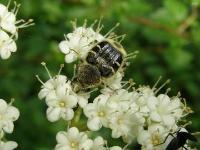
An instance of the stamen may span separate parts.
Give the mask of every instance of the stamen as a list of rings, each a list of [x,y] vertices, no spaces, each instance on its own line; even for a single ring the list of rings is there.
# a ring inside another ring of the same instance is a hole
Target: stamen
[[[9,9],[11,2],[11,0],[9,0],[7,5],[7,9]]]
[[[129,90],[135,83],[134,84],[133,79],[129,79],[128,84],[129,82],[129,87],[128,85],[127,90]]]
[[[125,39],[126,35],[127,34],[123,34],[122,36],[121,34],[121,39],[119,40],[119,44],[120,43]]]
[[[168,88],[165,93],[166,96],[169,92],[170,90],[171,92],[171,88]]]
[[[58,74],[59,76],[61,72],[64,67],[64,64],[61,64],[60,67]]]
[[[102,18],[104,17],[100,17],[96,30],[97,33],[99,33],[103,27],[103,24],[101,24]]]
[[[164,86],[170,82],[170,79],[169,79],[155,91],[155,94],[157,94]]]
[[[24,23],[26,21],[23,19],[21,19],[17,21],[16,20],[15,25],[16,25],[20,23]]]
[[[126,37],[126,34],[120,35],[120,36],[116,36],[116,37],[108,37],[113,40],[117,41],[118,43],[121,43],[124,39]],[[120,39],[119,41],[116,40]],[[120,38],[121,38],[121,39]]]
[[[48,74],[48,76],[52,79],[51,73],[49,71],[47,67],[45,62],[42,62],[41,65],[43,65]]]
[[[152,86],[153,92],[156,88],[156,87],[162,78],[162,76],[160,76],[156,82],[153,86],[153,88]]]
[[[84,28],[88,27],[87,26],[87,19],[85,19],[83,25]]]
[[[109,36],[109,34],[119,26],[119,23],[117,23],[114,27],[109,30],[105,36],[105,37]]]
[[[13,98],[11,98],[9,105],[11,106],[14,102],[16,100]]]
[[[68,40],[66,33],[65,35],[64,33],[64,36],[65,40]]]
[[[193,110],[189,107],[187,106],[186,101],[187,100],[183,99],[183,103],[184,107],[183,105],[183,111],[185,111],[187,113],[182,116],[187,116],[189,114],[193,113]]]
[[[77,27],[77,19],[76,17],[74,21],[71,21],[71,23],[74,31]]]
[[[95,24],[96,24],[98,20],[96,19],[90,26],[90,28],[93,28]]]
[[[14,12],[13,12],[16,16],[18,12],[21,5],[22,4],[16,4],[16,8]]]
[[[135,51],[135,52],[127,54],[124,58],[124,60],[132,59],[136,57],[139,52],[140,51]]]
[[[18,2],[14,1],[14,8],[10,11],[14,13],[15,13],[15,12],[17,8],[17,3]]]
[[[19,28],[25,28],[31,26],[35,24],[33,21],[33,19],[30,19],[26,22],[25,22],[22,24],[16,27]]]
[[[185,127],[192,124],[192,121],[190,121],[181,126],[182,128],[186,128]]]
[[[39,75],[35,75],[38,81],[43,85],[44,85],[44,82],[40,79]]]

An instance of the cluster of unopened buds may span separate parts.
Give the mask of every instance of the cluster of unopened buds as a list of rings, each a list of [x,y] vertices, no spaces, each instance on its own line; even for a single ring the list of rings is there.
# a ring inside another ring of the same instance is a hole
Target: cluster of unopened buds
[[[81,27],[76,27],[76,20],[73,23],[73,32],[65,35],[65,40],[61,41],[59,45],[60,51],[65,54],[65,62],[70,63],[74,62],[74,76],[70,79],[66,76],[60,74],[64,65],[62,65],[57,75],[52,76],[45,63],[42,63],[46,70],[50,79],[44,83],[37,75],[38,80],[42,83],[41,89],[38,95],[40,99],[44,99],[48,107],[46,112],[47,118],[50,122],[55,122],[61,119],[67,120],[68,124],[67,130],[58,132],[56,137],[57,143],[54,150],[123,150],[128,149],[129,145],[135,141],[140,144],[142,150],[164,150],[177,149],[182,147],[186,149],[191,149],[186,142],[187,140],[195,141],[196,139],[192,133],[188,132],[185,128],[190,122],[185,121],[184,117],[193,112],[186,104],[185,100],[178,95],[171,97],[168,95],[169,89],[163,94],[159,93],[162,88],[169,82],[168,80],[163,84],[158,86],[160,78],[153,87],[147,86],[142,86],[136,87],[131,78],[129,81],[123,81],[124,72],[128,64],[128,60],[136,56],[136,52],[127,54],[121,44],[124,35],[118,36],[113,32],[114,28],[118,26],[118,24],[105,35],[102,35],[100,32],[103,27],[100,21],[95,21],[89,28],[85,22]],[[101,134],[97,135],[97,132],[103,128],[108,128],[112,131],[110,136],[114,139],[121,138],[124,143],[124,147],[116,146],[110,146],[109,140],[104,140]],[[96,93],[96,97],[91,96],[92,91]]]
[[[15,149],[18,145],[16,142],[12,141],[7,141],[5,138],[5,134],[8,133],[8,134],[12,133],[14,128],[14,124],[13,122],[17,120],[19,116],[19,111],[16,107],[12,106],[13,99],[8,105],[7,102],[5,100],[1,99],[0,100],[0,150],[11,150]]]
[[[14,8],[12,9],[10,9],[11,1],[12,0],[10,0],[7,5],[7,6],[2,5],[4,4],[0,4],[0,57],[3,59],[8,59],[10,56],[12,52],[16,52],[17,51],[17,47],[15,42],[18,38],[18,31],[20,28],[24,28],[33,25],[33,21],[34,20],[30,19],[27,21],[22,20],[24,19],[16,20],[16,16],[18,12],[20,5],[15,2],[14,3]]]

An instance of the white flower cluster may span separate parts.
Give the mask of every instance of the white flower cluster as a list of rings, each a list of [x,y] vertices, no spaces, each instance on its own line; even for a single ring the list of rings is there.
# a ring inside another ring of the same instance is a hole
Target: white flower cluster
[[[79,132],[79,130],[75,127],[70,127],[67,132],[63,131],[58,132],[56,137],[57,141],[58,144],[56,145],[55,150],[122,150],[122,148],[118,146],[114,146],[109,148],[107,147],[106,142],[103,138],[99,136],[97,137],[93,140],[88,138],[87,134],[84,132]]]
[[[165,148],[170,141],[160,145],[165,139],[169,133],[177,131],[179,127],[178,126],[178,122],[189,112],[185,109],[189,108],[181,102],[181,98],[179,96],[171,97],[171,98],[166,94],[161,94],[157,95],[157,91],[158,92],[155,88],[151,88],[147,86],[142,86],[144,87],[141,87],[136,90],[133,98],[135,102],[134,106],[135,108],[135,103],[139,111],[143,116],[145,119],[145,123],[143,129],[140,131],[137,139],[138,143],[142,145],[142,149],[147,150],[156,150],[165,149]]]
[[[5,6],[2,4],[0,4],[0,57],[3,59],[8,59],[10,56],[12,52],[16,52],[17,48],[15,41],[17,40],[18,36],[18,29],[27,27],[28,26],[33,25],[32,21],[34,21],[31,19],[27,21],[27,22],[23,20],[16,20],[16,16],[18,12],[20,5],[15,2],[14,5],[15,5],[13,9],[10,12],[9,10],[10,2],[11,2],[10,0],[7,6]]]
[[[41,82],[42,84],[42,88],[38,95],[40,99],[41,99],[45,98],[46,102],[46,103],[48,106],[47,112],[47,117],[49,121],[53,122],[57,121],[62,118],[63,119],[68,121],[73,119],[74,115],[73,107],[74,109],[77,105],[77,103],[80,107],[84,107],[88,102],[89,94],[87,93],[75,93],[72,88],[70,79],[69,81],[66,76],[62,75],[59,74],[53,77],[51,75],[47,68],[45,63],[42,63],[46,69],[49,75],[50,79],[44,83],[39,78],[37,75],[38,78]]]
[[[16,107],[12,106],[12,102],[8,104],[7,104],[5,100],[1,99],[0,100],[0,150],[12,150],[16,148],[18,146],[16,142],[12,141],[3,141],[3,137],[5,133],[12,133],[14,128],[14,126],[13,122],[17,120],[19,117],[19,111]]]
[[[84,27],[78,27],[76,26],[76,22],[72,22],[74,30],[72,33],[67,33],[69,34],[65,35],[65,40],[61,41],[59,45],[60,51],[65,54],[65,61],[66,63],[70,63],[75,61],[78,59],[85,59],[89,50],[92,48],[95,42],[99,42],[106,38],[99,33],[102,27],[98,26],[95,32],[92,27],[93,27],[94,24],[89,27],[86,27],[86,20],[83,26]]]
[[[88,100],[91,92],[82,91],[78,93],[74,90],[73,83],[64,75],[60,75],[61,68],[56,76],[52,77],[44,62],[43,64],[50,78],[50,79],[44,83],[37,75],[38,80],[42,83],[41,91],[39,93],[39,98],[41,99],[45,98],[47,106],[47,119],[52,122],[57,121],[62,118],[67,121],[74,121],[73,118],[80,118],[80,114],[76,115],[75,110],[82,109],[84,114],[87,118],[86,126],[91,132],[100,130],[103,127],[111,129],[112,133],[111,138],[122,138],[126,146],[124,148],[135,140],[140,144],[143,150],[155,150],[166,149],[167,143],[162,144],[169,133],[177,131],[179,127],[179,121],[191,111],[182,101],[181,96],[170,97],[166,94],[157,94],[165,84],[164,83],[161,87],[156,89],[157,82],[153,88],[146,86],[140,86],[139,88],[135,88],[132,80],[128,81],[122,81],[123,73],[118,71],[111,77],[104,80],[103,84],[99,90],[100,94],[92,100]],[[60,49],[65,55],[65,62],[70,63],[77,60],[84,60],[88,54],[89,50],[93,47],[95,42],[101,41],[109,37],[116,37],[111,30],[104,36],[99,33],[103,25],[98,25],[97,30],[93,30],[93,25],[86,27],[86,23],[81,27],[76,27],[76,23],[74,23],[74,31],[66,35],[66,39],[59,44]],[[109,148],[108,147],[102,137],[97,137],[93,140],[88,138],[87,132],[79,132],[74,123],[73,127],[69,128],[67,132],[63,131],[59,132],[56,138],[58,143],[55,148],[57,150],[109,150],[119,150],[123,148],[117,146]]]

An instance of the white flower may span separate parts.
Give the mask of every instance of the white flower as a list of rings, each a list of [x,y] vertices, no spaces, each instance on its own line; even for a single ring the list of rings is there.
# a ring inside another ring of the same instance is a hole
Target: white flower
[[[16,36],[17,39],[17,33],[19,28],[24,28],[30,26],[34,24],[32,19],[30,19],[27,21],[21,20],[23,19],[19,20],[16,20],[16,16],[18,12],[20,5],[15,3],[14,5],[15,5],[13,9],[12,10],[12,11],[7,10],[9,9],[9,3],[7,7],[2,4],[0,4],[0,28],[1,28],[5,31],[11,33],[11,34]]]
[[[78,100],[74,95],[70,95],[66,90],[66,89],[61,86],[62,87],[58,87],[54,96],[53,96],[47,100],[46,101],[46,102],[48,106],[47,113],[47,117],[49,121],[54,122],[62,118],[65,120],[71,120],[73,118],[74,114],[73,108],[76,107]]]
[[[8,59],[10,57],[11,53],[12,52],[16,52],[17,49],[16,44],[13,39],[11,39],[7,33],[1,30],[0,31],[0,55],[2,59]]]
[[[105,146],[104,148],[105,143],[104,139],[101,137],[99,136],[95,138],[93,142],[93,147],[92,145],[91,150],[107,150]]]
[[[88,93],[80,93],[82,92],[78,93],[74,93],[73,91],[73,95],[77,97],[78,101],[78,105],[82,108],[83,108],[88,104],[88,100],[90,96],[90,94]]]
[[[7,7],[2,4],[0,4],[0,27],[5,30],[13,34],[16,33],[16,29],[17,29],[15,25],[16,19],[16,17],[14,13],[13,12],[9,12]]]
[[[61,67],[59,71],[58,75],[57,75],[53,77],[52,76],[46,65],[47,64],[43,62],[40,64],[42,64],[47,72],[50,79],[44,83],[39,77],[40,76],[36,75],[37,78],[41,84],[42,84],[41,89],[38,95],[39,98],[41,99],[45,98],[46,100],[47,101],[52,98],[55,99],[57,93],[55,93],[60,91],[62,93],[67,92],[68,95],[72,95],[78,99],[78,103],[81,108],[83,108],[88,102],[89,96],[90,98],[90,93],[86,93],[82,92],[76,93],[74,92],[73,87],[70,80],[67,80],[67,77],[64,75],[60,75],[60,73],[62,69],[63,65],[61,65]]]
[[[8,104],[2,99],[0,99],[0,130],[4,129],[2,130],[7,133],[12,133],[13,131],[14,126],[13,122],[17,120],[19,116],[19,112],[17,108]]]
[[[106,78],[103,80],[104,84],[110,88],[115,89],[120,89],[122,87],[121,82],[123,76],[122,73],[120,73],[119,71],[117,72],[112,76],[110,78]]]
[[[87,135],[83,132],[79,132],[79,130],[75,127],[69,128],[67,132],[61,131],[57,133],[56,139],[58,144],[56,145],[55,150],[90,150],[92,146],[93,142],[92,140],[88,139]]]
[[[70,63],[77,60],[78,59],[82,59],[86,58],[87,55],[89,50],[92,48],[95,42],[104,39],[102,35],[94,31],[91,27],[88,28],[84,26],[82,27],[73,27],[75,28],[73,32],[72,33],[68,33],[65,37],[65,40],[60,42],[59,47],[61,52],[65,54],[65,59],[66,63]]]
[[[116,110],[117,109],[122,109],[122,111],[123,111],[128,109],[130,104],[130,100],[132,96],[132,93],[127,91],[126,89],[121,89],[117,90],[114,90],[110,95],[108,99],[108,103],[109,107]]]
[[[6,142],[0,141],[0,150],[15,150],[13,149],[17,148],[18,144],[16,142],[12,141],[8,141]]]
[[[148,127],[148,130],[142,130],[140,131],[137,139],[138,143],[142,145],[142,150],[156,150],[165,149],[165,145],[164,144],[160,145],[158,144],[160,144],[164,141],[166,136],[168,133],[164,127],[160,125],[152,125]]]
[[[109,115],[115,110],[109,108],[107,104],[107,102],[108,96],[104,95],[101,95],[94,99],[93,103],[91,103],[87,104],[84,108],[84,113],[88,118],[87,125],[90,130],[95,131],[99,130],[102,126],[103,125],[104,127],[108,127],[108,119]]]
[[[130,107],[135,107],[135,105],[136,103],[139,108],[139,110],[144,116],[148,116],[150,111],[149,106],[148,108],[148,104],[151,104],[153,100],[153,103],[156,99],[153,89],[152,89],[147,86],[143,86],[143,87],[138,88],[136,92],[135,90],[132,97],[132,100],[131,100],[133,104],[134,105]]]
[[[110,114],[109,122],[110,120],[109,128],[113,129],[112,130],[112,137],[115,138],[119,138],[121,136],[123,137],[125,141],[130,141],[134,139],[137,135],[141,127],[143,127],[145,121],[143,117],[137,113],[133,113],[130,111],[126,111],[124,112],[119,110],[119,112],[116,112],[111,115]]]
[[[56,89],[59,87],[63,87],[64,90],[71,90],[71,89],[70,85],[71,86],[69,82],[67,83],[66,84],[67,80],[67,77],[63,75],[56,75],[55,77],[51,78],[46,82],[43,84],[41,88],[42,88],[39,93],[38,96],[41,99],[45,98],[48,99],[55,95]]]
[[[161,94],[157,97],[157,101],[152,102],[151,106],[149,108],[151,109],[150,114],[150,118],[152,121],[159,122],[166,126],[170,128],[174,126],[177,120],[179,120],[182,115],[182,111],[180,99],[176,98],[170,99],[167,95],[163,94]]]

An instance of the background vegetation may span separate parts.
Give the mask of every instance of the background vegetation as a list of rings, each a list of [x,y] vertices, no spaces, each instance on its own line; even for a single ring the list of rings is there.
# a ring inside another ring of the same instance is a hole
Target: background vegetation
[[[19,150],[52,150],[56,143],[55,138],[57,131],[65,129],[65,124],[61,121],[57,123],[49,123],[46,118],[45,113],[46,107],[44,102],[38,99],[37,94],[40,89],[40,83],[36,80],[35,75],[39,74],[43,79],[47,80],[48,78],[46,73],[40,64],[44,60],[53,74],[56,74],[59,68],[59,64],[63,63],[64,57],[58,50],[58,43],[63,39],[63,34],[72,31],[70,21],[77,17],[78,24],[82,25],[84,19],[87,18],[89,23],[103,16],[103,23],[106,27],[102,30],[105,33],[119,21],[121,26],[116,30],[117,34],[128,34],[123,43],[125,49],[129,52],[139,49],[140,53],[137,58],[133,60],[126,74],[126,78],[133,78],[137,84],[146,84],[153,85],[161,74],[164,80],[170,78],[172,82],[168,85],[172,88],[170,95],[176,95],[179,90],[186,99],[190,107],[196,112],[188,117],[193,123],[188,130],[195,131],[200,130],[200,73],[200,25],[199,8],[200,0],[103,0],[19,0],[18,2],[22,4],[18,18],[34,18],[36,25],[20,31],[17,43],[18,47],[18,52],[12,55],[10,59],[4,61],[0,59],[0,97],[8,100],[13,97],[16,99],[15,104],[21,111],[20,119],[16,123],[14,134],[7,138],[15,140],[19,143]],[[66,64],[63,73],[70,77],[72,76],[73,67]],[[1,0],[2,3],[6,4],[8,0]],[[200,142],[195,145],[200,145]]]

